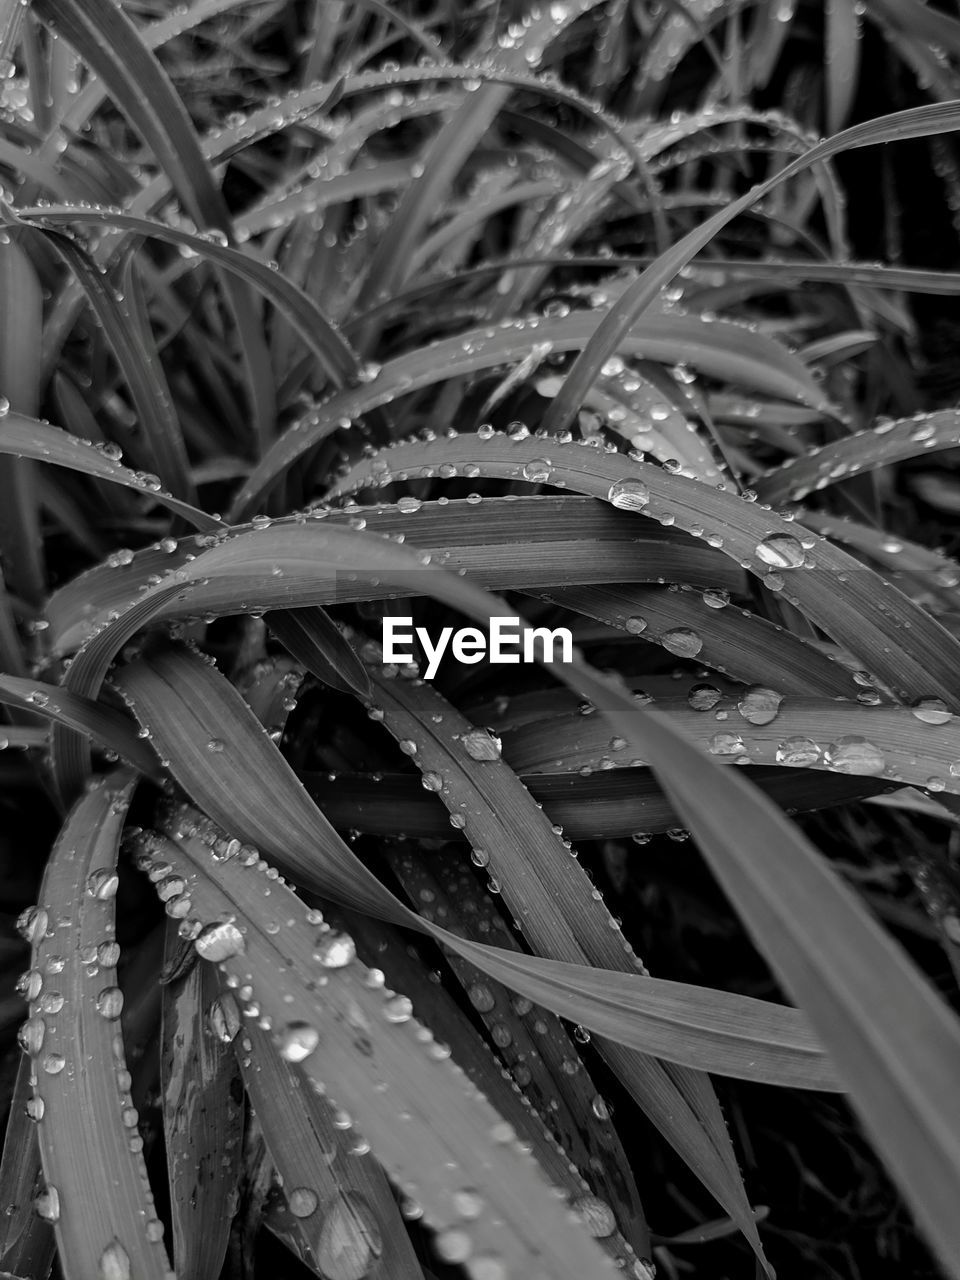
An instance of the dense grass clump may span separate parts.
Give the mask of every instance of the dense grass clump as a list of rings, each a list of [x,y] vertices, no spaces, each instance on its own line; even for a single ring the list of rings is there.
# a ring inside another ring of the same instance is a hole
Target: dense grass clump
[[[0,0],[0,853],[4,883],[0,1015],[6,1136],[0,1168],[0,1273],[32,1280],[206,1280],[314,1275],[330,1280],[592,1280],[604,1276],[959,1277],[960,673],[956,337],[960,22],[921,1],[437,3],[371,0]],[[507,615],[574,638],[564,662],[429,661],[433,637]],[[408,656],[384,655],[385,619],[422,629]]]

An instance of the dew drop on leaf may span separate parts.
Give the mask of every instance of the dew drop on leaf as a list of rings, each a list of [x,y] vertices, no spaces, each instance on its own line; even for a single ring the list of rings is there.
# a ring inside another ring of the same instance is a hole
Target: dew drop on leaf
[[[952,713],[941,699],[934,697],[927,697],[918,700],[912,704],[911,711],[914,717],[924,723],[932,725],[942,725],[948,723],[952,718]]]
[[[101,901],[112,899],[116,896],[119,884],[119,878],[116,872],[111,869],[101,868],[91,873],[87,880],[86,889],[89,896]]]
[[[232,1043],[240,1030],[241,1020],[239,1008],[235,999],[231,994],[225,993],[211,1003],[208,1015],[208,1019],[211,1031],[215,1037],[223,1043]]]
[[[522,476],[526,481],[544,483],[549,481],[551,473],[551,463],[545,459],[535,458],[525,463],[522,469]]]
[[[315,1250],[315,1256],[319,1271],[330,1280],[362,1280],[369,1275],[383,1251],[382,1235],[375,1214],[363,1196],[351,1191],[345,1191],[333,1202],[324,1216],[323,1226]]]
[[[99,1014],[106,1019],[114,1020],[120,1017],[123,1006],[123,994],[120,988],[115,985],[101,990],[96,999],[96,1007]]]
[[[384,1006],[383,1013],[388,1022],[399,1024],[409,1021],[412,1014],[412,1003],[406,996],[396,995],[389,999]]]
[[[768,724],[776,718],[782,701],[782,695],[772,689],[757,685],[744,690],[737,703],[738,710],[743,718],[753,725],[760,726]]]
[[[242,954],[245,949],[244,938],[238,927],[232,921],[222,921],[205,926],[193,944],[197,952],[203,959],[217,963]]]
[[[336,931],[331,931],[320,936],[315,945],[313,956],[324,968],[342,968],[350,964],[356,958],[356,948],[353,940],[348,934]]]
[[[41,1052],[46,1030],[46,1025],[43,1017],[35,1016],[28,1019],[20,1026],[17,1037],[21,1050],[30,1055],[37,1055]]]
[[[309,1024],[299,1020],[286,1025],[279,1036],[279,1054],[285,1061],[296,1063],[302,1062],[314,1052],[320,1041],[319,1031]]]
[[[634,479],[624,479],[616,482],[609,489],[607,499],[613,506],[623,510],[638,511],[647,506],[650,500],[649,488],[641,481]]]
[[[576,1199],[571,1206],[586,1228],[590,1235],[596,1238],[610,1237],[616,1229],[616,1221],[612,1210],[606,1202],[593,1195],[585,1195]]]
[[[467,1262],[472,1251],[472,1240],[467,1232],[459,1229],[448,1229],[437,1234],[435,1241],[435,1248],[438,1256],[444,1261],[451,1264]]]
[[[706,683],[701,683],[691,687],[687,699],[688,703],[692,709],[702,712],[710,711],[720,700],[722,696],[721,691],[714,686]]]
[[[60,1197],[57,1188],[52,1185],[47,1185],[45,1189],[37,1196],[34,1202],[34,1206],[38,1216],[47,1221],[53,1223],[59,1221],[61,1214]]]
[[[290,1191],[286,1196],[288,1206],[292,1215],[302,1219],[310,1216],[316,1211],[319,1202],[317,1195],[311,1188],[299,1187]]]
[[[777,570],[790,570],[802,567],[805,557],[805,553],[798,539],[791,534],[774,533],[767,536],[758,543],[756,549],[757,559],[763,564]]]
[[[702,638],[693,630],[686,628],[675,628],[664,633],[661,638],[661,643],[665,649],[679,657],[691,658],[699,654],[703,646]]]
[[[114,1239],[102,1253],[99,1265],[99,1274],[100,1280],[132,1280],[132,1270],[129,1255],[119,1240]]]
[[[464,734],[462,738],[462,743],[467,753],[474,761],[494,761],[501,758],[501,741],[499,737],[485,729],[477,729]]]
[[[820,762],[822,755],[821,747],[811,739],[801,736],[797,736],[788,739],[780,743],[776,752],[776,759],[777,763],[793,767],[810,767]]]
[[[839,739],[824,750],[824,760],[833,770],[841,773],[864,776],[875,776],[882,773],[886,763],[883,754],[876,745],[859,737],[851,735]]]

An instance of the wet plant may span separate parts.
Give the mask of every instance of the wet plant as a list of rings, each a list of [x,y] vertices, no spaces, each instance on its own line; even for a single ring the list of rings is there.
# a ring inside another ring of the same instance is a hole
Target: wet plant
[[[6,1135],[0,1171],[0,1271],[33,1280],[190,1280],[283,1273],[337,1280],[581,1280],[592,1276],[858,1274],[960,1275],[958,1071],[960,720],[955,468],[960,412],[940,356],[960,275],[910,256],[913,211],[895,156],[908,154],[943,205],[942,256],[955,258],[960,25],[921,3],[686,4],[383,4],[380,0],[0,1],[0,797],[4,806]],[[576,642],[562,662],[468,661],[422,641],[511,616],[530,654],[557,628]],[[838,1247],[820,1211],[777,1190],[794,1153],[802,1182],[866,1228]],[[880,63],[895,70],[896,110],[873,112],[863,98]],[[861,176],[876,173],[889,197],[881,215],[855,216]],[[402,617],[413,660],[387,661],[381,641]],[[857,1187],[830,1188],[835,1141]]]

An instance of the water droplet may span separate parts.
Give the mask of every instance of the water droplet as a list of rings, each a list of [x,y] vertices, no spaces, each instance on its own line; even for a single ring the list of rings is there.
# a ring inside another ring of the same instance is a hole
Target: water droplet
[[[49,1075],[57,1075],[66,1067],[66,1059],[62,1054],[54,1052],[48,1052],[43,1058],[41,1062],[41,1066],[44,1072]]]
[[[463,1189],[455,1192],[453,1196],[454,1209],[459,1216],[467,1220],[474,1220],[480,1217],[485,1207],[483,1199],[479,1193],[472,1189]]]
[[[709,589],[702,593],[703,602],[709,607],[713,609],[721,609],[726,607],[730,601],[729,591]]]
[[[703,646],[702,638],[693,630],[686,628],[675,628],[664,633],[661,638],[661,644],[670,652],[680,657],[691,658],[699,654]]]
[[[634,479],[624,479],[614,483],[608,491],[607,500],[614,506],[622,510],[639,511],[646,507],[650,500],[649,488],[641,481]]]
[[[474,983],[468,990],[467,994],[474,1007],[480,1012],[490,1012],[495,1006],[495,997],[491,989],[485,983]]]
[[[398,499],[397,506],[400,511],[406,514],[413,514],[420,510],[422,506],[421,500],[412,496],[405,496]]]
[[[102,989],[96,999],[96,1007],[101,1016],[107,1019],[114,1020],[120,1017],[123,1006],[123,994],[119,987],[113,986]]]
[[[46,933],[49,919],[47,911],[39,907],[28,907],[18,916],[16,924],[18,931],[27,942],[32,944],[40,940]]]
[[[60,1196],[56,1187],[48,1184],[44,1190],[37,1196],[34,1202],[34,1206],[38,1216],[47,1221],[53,1223],[59,1221],[61,1215]]]
[[[119,1240],[115,1239],[107,1246],[101,1256],[99,1266],[100,1280],[132,1280],[132,1270],[129,1255]]]
[[[286,1194],[287,1204],[292,1215],[298,1218],[307,1218],[315,1212],[319,1203],[317,1195],[312,1189],[304,1187],[298,1187]]]
[[[778,763],[793,767],[810,767],[820,762],[822,754],[820,746],[809,738],[798,736],[787,739],[780,743],[776,752],[776,759]]]
[[[315,946],[313,957],[323,966],[327,968],[342,968],[350,964],[356,958],[356,948],[353,940],[348,934],[335,931],[331,931],[320,936]]]
[[[551,464],[548,459],[532,459],[525,463],[522,469],[522,475],[524,479],[531,482],[544,483],[549,480],[551,473]]]
[[[593,1114],[598,1120],[607,1121],[611,1119],[611,1109],[605,1099],[601,1095],[596,1095],[593,1099],[591,1105],[591,1110]]]
[[[285,1026],[279,1037],[279,1053],[284,1060],[294,1063],[302,1062],[314,1052],[320,1041],[319,1032],[310,1024],[300,1021],[294,1021]]]
[[[782,695],[772,689],[758,685],[750,687],[742,693],[737,704],[741,716],[750,723],[757,726],[767,725],[777,717],[782,700]]]
[[[235,999],[231,994],[225,993],[211,1003],[208,1015],[210,1028],[215,1037],[223,1043],[231,1043],[236,1037],[241,1027],[241,1018],[239,1008]]]
[[[207,750],[212,753],[218,754],[223,752],[225,748],[225,744],[222,739],[216,738],[211,738],[207,743]]]
[[[692,709],[701,712],[709,711],[722,699],[722,692],[714,686],[707,683],[701,683],[691,687],[687,699],[688,703]]]
[[[43,1018],[39,1016],[29,1017],[20,1027],[17,1036],[19,1044],[24,1053],[35,1056],[41,1051],[46,1031],[46,1024]]]
[[[605,1238],[613,1234],[616,1229],[616,1221],[612,1210],[606,1202],[593,1195],[585,1195],[578,1198],[573,1202],[571,1207],[583,1223],[590,1235],[596,1238]]]
[[[911,705],[911,711],[914,717],[927,724],[934,725],[942,725],[948,723],[952,718],[952,713],[941,699],[933,697],[919,699]]]
[[[382,1235],[375,1214],[363,1196],[350,1190],[342,1193],[333,1201],[325,1215],[315,1255],[319,1271],[330,1280],[365,1280],[383,1251]]]
[[[765,537],[756,545],[756,558],[763,564],[777,570],[792,570],[802,566],[805,558],[805,552],[798,539],[791,534],[781,533],[773,533]]]
[[[744,753],[744,743],[742,738],[739,734],[730,732],[718,732],[711,737],[708,746],[710,753],[717,755],[738,755]]]
[[[454,1229],[449,1229],[439,1232],[435,1240],[435,1248],[438,1256],[444,1261],[450,1263],[462,1263],[467,1261],[472,1251],[472,1242],[468,1233],[462,1230]]]
[[[409,1021],[412,1015],[412,1003],[405,995],[395,995],[384,1004],[383,1014],[388,1022],[399,1024]]]
[[[838,739],[836,743],[831,744],[824,750],[824,761],[835,771],[847,774],[867,776],[875,776],[883,772],[886,763],[883,754],[876,745],[856,736],[850,735]]]
[[[648,625],[647,620],[638,615],[634,615],[627,618],[625,622],[625,630],[631,634],[640,634],[646,630]]]
[[[91,873],[87,880],[86,889],[89,896],[98,900],[105,901],[116,897],[119,885],[119,878],[115,870],[107,868],[101,868]]]
[[[243,954],[245,947],[244,938],[238,927],[231,921],[223,921],[206,925],[193,944],[197,952],[202,958],[215,963]]]
[[[438,773],[432,772],[427,772],[422,775],[421,782],[424,789],[434,792],[438,792],[442,790],[443,784],[443,779]]]
[[[501,758],[501,739],[490,731],[482,729],[475,729],[463,735],[461,741],[468,755],[476,761],[494,761]]]

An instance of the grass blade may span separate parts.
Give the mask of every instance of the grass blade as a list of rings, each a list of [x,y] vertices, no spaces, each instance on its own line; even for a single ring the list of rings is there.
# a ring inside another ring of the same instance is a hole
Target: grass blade
[[[38,345],[42,331],[42,293],[34,268],[18,242],[8,239],[0,247],[0,294],[6,301],[0,312],[0,410],[36,415],[40,389],[38,355]],[[38,606],[45,593],[45,573],[43,564],[39,500],[32,462],[0,458],[0,549],[10,587],[32,604]]]
[[[133,785],[120,774],[92,788],[69,814],[45,874],[40,906],[24,914],[23,925],[33,944],[32,967],[44,976],[64,963],[55,982],[45,978],[21,1034],[36,1073],[35,1100],[44,1117],[38,1131],[46,1188],[40,1211],[53,1223],[65,1277],[87,1280],[92,1276],[135,1275],[146,1280],[167,1280],[168,1266],[162,1243],[162,1227],[155,1214],[130,1099],[130,1085],[117,1023],[122,1003],[115,972],[114,907],[116,852]]]
[[[163,1040],[161,1060],[164,1136],[170,1194],[174,1259],[179,1280],[203,1280],[220,1274],[227,1250],[232,1216],[239,1187],[244,1110],[237,1100],[238,1069],[228,1035],[228,1022],[216,1015],[219,986],[208,966],[194,966],[183,978],[163,987]],[[183,944],[171,924],[167,931],[167,956],[170,961]]]
[[[572,367],[561,390],[550,407],[542,425],[547,432],[556,433],[570,428],[588,387],[592,385],[605,362],[621,347],[625,338],[644,310],[652,304],[664,287],[731,221],[786,181],[814,165],[851,149],[917,137],[928,137],[960,128],[960,107],[955,102],[908,109],[853,126],[814,147],[695,228],[654,261],[607,312],[592,338]]]
[[[316,919],[283,884],[235,858],[215,862],[202,836],[216,843],[218,832],[195,824],[186,812],[179,817],[177,843],[155,838],[140,848],[139,863],[148,873],[156,862],[168,862],[186,878],[199,931],[199,953],[220,964],[228,981],[250,983],[271,1022],[278,1050],[344,1110],[344,1128],[357,1126],[397,1182],[414,1184],[428,1222],[437,1229],[440,1256],[468,1257],[477,1268],[481,1257],[492,1255],[520,1275],[545,1266],[560,1280],[602,1274],[608,1264],[585,1230],[573,1225],[529,1158],[519,1157],[512,1129],[507,1132],[493,1108],[470,1088],[413,1021],[408,999],[383,990],[353,957],[352,942],[329,936],[334,964],[326,961],[325,937]],[[417,1142],[410,1142],[396,1120],[398,1109],[417,1117]],[[482,1198],[464,1214],[461,1193],[483,1186]],[[370,1246],[366,1265],[372,1260],[375,1225],[365,1217],[363,1236]],[[278,909],[285,921],[281,943],[271,927]],[[235,940],[222,948],[207,944],[220,933]],[[323,1028],[323,1053],[315,1055],[318,1022]],[[246,932],[221,922],[242,919]],[[381,1079],[390,1082],[386,1092],[376,1088]],[[451,1159],[458,1174],[451,1186]]]

